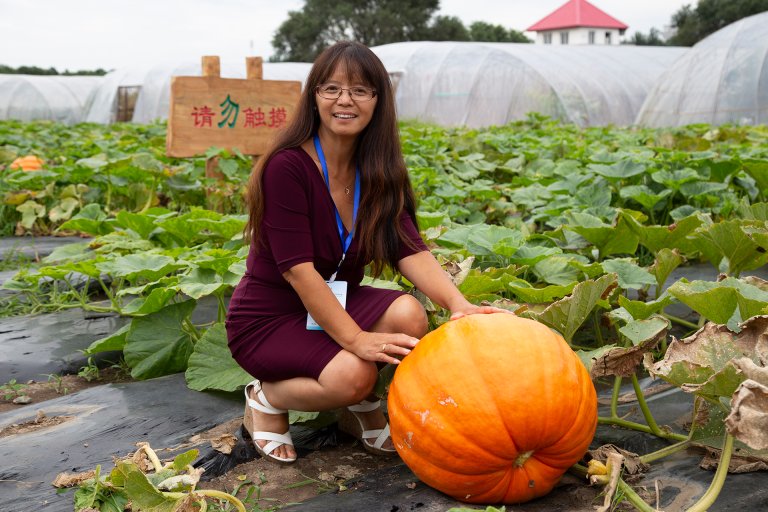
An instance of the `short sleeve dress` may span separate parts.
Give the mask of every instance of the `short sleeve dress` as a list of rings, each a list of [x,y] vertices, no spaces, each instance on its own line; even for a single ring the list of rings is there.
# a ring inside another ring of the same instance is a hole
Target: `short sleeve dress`
[[[301,147],[278,151],[264,168],[262,181],[265,204],[261,232],[262,244],[252,243],[246,264],[246,272],[233,293],[228,310],[226,325],[229,347],[235,360],[251,375],[268,383],[302,376],[317,379],[324,368],[342,348],[325,331],[306,330],[307,312],[297,293],[281,274],[299,263],[312,262],[324,279],[329,279],[341,258],[342,246],[335,218],[334,203],[323,179],[311,157]],[[359,262],[357,241],[354,237],[336,279],[348,282],[346,310],[363,330],[368,330],[403,292],[360,285],[367,262]],[[411,217],[405,211],[398,219],[416,250],[401,242],[399,259],[427,249]]]

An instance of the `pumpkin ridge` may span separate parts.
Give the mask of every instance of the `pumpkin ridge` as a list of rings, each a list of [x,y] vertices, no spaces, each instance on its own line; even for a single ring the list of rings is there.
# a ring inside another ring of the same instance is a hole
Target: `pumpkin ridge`
[[[496,414],[499,419],[499,423],[503,426],[506,431],[509,444],[516,456],[520,454],[520,449],[514,439],[513,433],[510,428],[504,420],[504,414],[495,396],[489,394],[489,399],[484,403],[492,403],[495,409]],[[481,371],[482,365],[477,362],[475,351],[469,351],[469,355],[471,359],[473,366],[480,376],[480,379],[483,385],[483,389],[488,389],[490,386],[488,380],[489,374],[485,372]],[[504,460],[508,460],[505,456]],[[491,374],[490,377],[494,377]]]
[[[545,459],[549,459],[548,465],[552,465],[556,462],[548,458],[553,457],[560,459],[561,457],[574,458],[571,454],[574,450],[572,447],[569,451],[561,451],[560,447],[563,440],[572,437],[573,433],[585,430],[585,420],[580,419],[587,417],[586,414],[590,409],[594,409],[594,413],[589,416],[594,418],[589,425],[597,425],[596,394],[593,394],[588,401],[584,394],[585,390],[588,394],[589,389],[588,382],[591,386],[591,379],[587,378],[586,380],[582,380],[582,391],[578,409],[574,419],[570,424],[572,426],[555,442],[548,448],[558,448],[558,450],[549,450],[545,449],[541,451],[539,460]],[[568,468],[574,463],[564,464],[560,463],[558,466]],[[587,443],[583,450],[575,450],[582,452],[588,448],[589,443]],[[592,407],[593,399],[595,405]],[[579,364],[583,365],[579,359]],[[574,355],[577,360],[578,356]]]

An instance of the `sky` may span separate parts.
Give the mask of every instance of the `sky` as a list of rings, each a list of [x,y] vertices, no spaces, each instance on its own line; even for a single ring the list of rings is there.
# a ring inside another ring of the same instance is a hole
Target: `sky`
[[[26,65],[45,68],[54,67],[58,70],[144,68],[160,64],[198,59],[203,55],[219,55],[223,57],[260,56],[267,60],[273,52],[270,39],[291,10],[301,10],[304,0],[0,0],[0,64],[16,67]],[[522,31],[559,7],[567,0],[441,0],[438,14],[459,17],[466,26],[475,21],[483,21]],[[685,4],[695,4],[695,0],[590,0],[593,4],[629,26],[628,37],[637,31],[646,33],[653,27],[662,29],[669,24],[672,14]]]

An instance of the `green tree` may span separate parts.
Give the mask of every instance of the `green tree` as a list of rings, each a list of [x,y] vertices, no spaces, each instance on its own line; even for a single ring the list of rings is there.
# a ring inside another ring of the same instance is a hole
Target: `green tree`
[[[731,23],[748,16],[762,12],[768,11],[768,0],[700,0],[694,9],[689,5],[682,6],[672,17],[672,26],[676,32],[668,41],[669,45],[691,46],[707,36]]]
[[[471,41],[470,33],[458,17],[451,16],[437,16],[420,39],[436,41]]]
[[[62,73],[60,73],[53,67],[47,69],[34,66],[20,66],[16,68],[9,66],[0,64],[0,74],[14,74],[37,75],[79,75],[100,76],[104,75],[108,72],[101,68],[94,70],[84,70],[72,71],[66,70]]]
[[[647,35],[639,31],[634,33],[632,37],[625,41],[623,44],[628,44],[640,46],[662,46],[667,44],[662,37],[659,30],[652,27]]]
[[[486,42],[508,42],[531,43],[532,41],[521,32],[511,29],[507,30],[503,25],[496,25],[481,21],[476,21],[469,26],[469,32],[471,41]]]
[[[276,52],[270,60],[279,61],[312,62],[324,48],[340,40],[356,40],[371,47],[396,42],[423,39],[428,32],[430,20],[439,7],[439,0],[306,0],[304,7],[301,11],[290,11],[288,18],[277,30],[271,43]]]

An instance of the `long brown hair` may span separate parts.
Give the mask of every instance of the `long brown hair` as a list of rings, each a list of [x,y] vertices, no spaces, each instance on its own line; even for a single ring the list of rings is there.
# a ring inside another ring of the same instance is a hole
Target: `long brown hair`
[[[264,204],[261,179],[264,168],[274,154],[283,149],[298,147],[316,133],[320,125],[315,96],[317,86],[326,82],[340,64],[350,79],[357,79],[375,89],[378,99],[371,121],[358,136],[354,159],[361,169],[361,203],[355,228],[355,235],[363,262],[370,262],[374,275],[379,275],[386,264],[395,269],[401,242],[415,249],[413,242],[403,234],[398,217],[404,209],[416,224],[414,195],[402,154],[397,123],[394,96],[387,71],[377,56],[364,45],[356,42],[342,41],[326,49],[317,57],[310,72],[292,121],[277,137],[268,151],[259,159],[250,177],[246,193],[249,215],[244,234],[246,242],[259,243]]]

